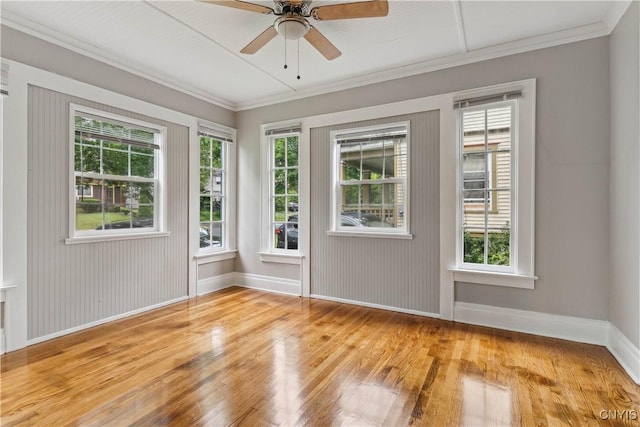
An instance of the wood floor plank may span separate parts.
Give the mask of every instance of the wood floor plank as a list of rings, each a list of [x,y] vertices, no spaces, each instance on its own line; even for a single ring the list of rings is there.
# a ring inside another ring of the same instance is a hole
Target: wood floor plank
[[[640,390],[605,348],[320,300],[312,300],[238,288],[232,288],[42,343],[0,357],[0,422],[3,426],[24,425],[222,425],[226,426],[299,425],[408,425],[433,426],[483,425],[550,426],[615,425],[640,426]]]

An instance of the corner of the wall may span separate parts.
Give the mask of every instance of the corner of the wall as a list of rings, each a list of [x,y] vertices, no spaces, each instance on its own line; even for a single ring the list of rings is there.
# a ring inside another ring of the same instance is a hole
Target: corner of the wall
[[[232,272],[224,274],[199,280],[198,279],[197,286],[197,290],[196,294],[199,296],[221,290],[232,286],[236,284],[236,279],[237,273]]]
[[[508,308],[461,302],[456,302],[454,308],[454,321],[514,331],[590,344],[606,345],[609,331],[609,322],[602,320],[597,320]]]
[[[610,324],[609,329],[608,340],[606,346],[613,356],[615,357],[622,367],[636,383],[640,385],[640,348],[636,347],[615,325]]]
[[[283,278],[246,273],[235,273],[235,285],[247,288],[262,290],[270,292],[278,293],[297,296],[302,296],[302,291],[300,280],[285,279]]]

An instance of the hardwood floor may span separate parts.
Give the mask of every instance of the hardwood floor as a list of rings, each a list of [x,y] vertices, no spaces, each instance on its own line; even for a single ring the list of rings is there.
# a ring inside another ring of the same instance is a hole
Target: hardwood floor
[[[640,426],[640,387],[634,384],[605,348],[318,300],[311,300],[238,288],[233,288],[9,353],[1,357],[1,425],[25,425],[313,425],[427,425],[523,425],[623,425]]]

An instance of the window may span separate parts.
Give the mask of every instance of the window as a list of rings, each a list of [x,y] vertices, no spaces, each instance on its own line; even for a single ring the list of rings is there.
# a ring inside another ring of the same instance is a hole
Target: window
[[[299,168],[299,131],[295,130],[291,132],[277,132],[268,136],[270,152],[270,181],[271,185],[270,196],[270,221],[273,238],[270,247],[277,250],[298,250],[298,244]]]
[[[200,250],[220,250],[228,247],[228,187],[227,183],[229,162],[228,158],[229,144],[233,143],[232,137],[215,130],[200,126],[198,133],[199,139],[199,231],[199,244]]]
[[[85,197],[93,197],[93,186],[91,185],[80,185],[76,186],[76,198],[79,199]]]
[[[463,263],[496,266],[511,266],[511,226],[513,222],[511,205],[513,193],[512,182],[512,152],[513,130],[512,121],[515,109],[515,101],[460,109],[460,129],[462,185],[461,191],[463,212],[462,231]]]
[[[72,201],[70,234],[75,237],[94,235],[128,234],[161,230],[161,200],[159,188],[161,184],[161,148],[165,132],[164,128],[108,113],[71,105],[73,124],[72,150],[73,160]]]
[[[453,281],[532,289],[537,278],[534,274],[535,226],[535,79],[516,82],[468,91],[453,95],[457,133],[456,164],[457,176],[455,266],[451,268]],[[441,169],[450,167],[441,163]]]
[[[333,231],[344,231],[359,233],[409,234],[408,205],[409,154],[409,122],[370,127],[337,131],[332,132],[335,154],[333,220]]]

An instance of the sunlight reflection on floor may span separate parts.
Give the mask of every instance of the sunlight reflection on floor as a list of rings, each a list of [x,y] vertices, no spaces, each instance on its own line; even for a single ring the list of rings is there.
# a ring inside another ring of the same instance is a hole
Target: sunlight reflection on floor
[[[462,379],[463,389],[462,416],[462,425],[467,426],[506,426],[511,425],[512,417],[512,406],[511,391],[506,388],[494,385],[487,384],[483,382],[469,378]]]

